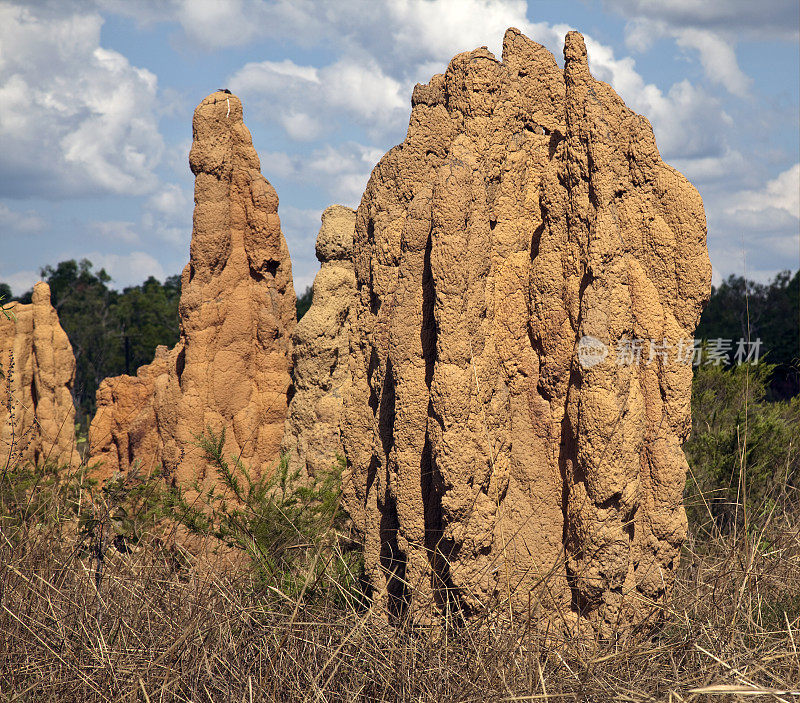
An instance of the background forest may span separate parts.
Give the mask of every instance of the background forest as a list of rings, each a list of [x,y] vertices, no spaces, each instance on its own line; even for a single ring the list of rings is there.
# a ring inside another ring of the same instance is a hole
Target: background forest
[[[173,346],[178,341],[179,323],[180,275],[169,276],[163,283],[152,276],[141,284],[118,291],[110,287],[111,278],[103,268],[96,272],[91,260],[65,260],[54,266],[46,266],[40,270],[41,279],[50,285],[51,301],[58,313],[60,322],[72,345],[76,360],[76,376],[73,390],[78,422],[84,430],[95,411],[95,393],[103,378],[124,374],[135,375],[138,367],[152,362],[157,345]],[[0,282],[0,299],[30,303],[33,290],[15,298],[7,284]],[[311,288],[297,298],[298,316],[302,315],[311,305]]]
[[[77,364],[74,394],[79,423],[85,426],[95,411],[95,393],[103,378],[123,374],[134,374],[140,365],[151,363],[157,345],[173,346],[177,342],[179,331],[178,305],[180,296],[180,275],[169,276],[163,283],[151,276],[144,283],[117,291],[110,287],[111,278],[103,268],[95,272],[92,262],[69,260],[40,269],[41,278],[50,284],[52,303],[58,312],[60,321],[72,344]],[[800,387],[797,360],[800,350],[800,272],[784,271],[768,284],[755,283],[738,276],[731,276],[713,290],[696,332],[696,338],[710,340],[719,338],[733,340],[734,350],[739,339],[762,339],[761,359],[775,367],[766,382],[765,391],[767,400],[785,400],[798,394]],[[310,287],[297,297],[298,320],[311,305],[312,291]],[[14,299],[8,285],[0,282],[0,294],[5,300]],[[16,299],[24,303],[30,302],[31,290]]]

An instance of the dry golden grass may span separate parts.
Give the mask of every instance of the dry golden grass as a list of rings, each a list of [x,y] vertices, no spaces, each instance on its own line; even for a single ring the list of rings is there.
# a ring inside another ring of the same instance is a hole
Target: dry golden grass
[[[773,513],[762,531],[689,539],[672,599],[661,621],[612,643],[571,640],[558,642],[541,628],[520,623],[472,623],[457,630],[389,627],[355,607],[343,607],[339,583],[317,584],[315,599],[293,600],[274,588],[262,586],[243,568],[214,572],[192,570],[157,538],[146,538],[130,553],[100,547],[76,533],[75,522],[48,521],[41,508],[35,520],[6,518],[0,525],[0,700],[5,701],[326,701],[375,700],[400,701],[671,701],[798,700],[800,685],[800,525],[796,512]]]

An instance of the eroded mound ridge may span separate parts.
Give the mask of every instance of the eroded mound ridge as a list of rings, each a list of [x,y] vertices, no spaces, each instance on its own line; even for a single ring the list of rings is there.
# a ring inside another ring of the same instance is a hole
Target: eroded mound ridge
[[[383,157],[373,172],[356,217],[354,257],[358,294],[351,336],[353,386],[347,397],[343,441],[352,473],[345,487],[348,508],[366,537],[366,570],[378,602],[392,617],[448,610],[470,615],[489,607],[526,616],[545,611],[562,615],[566,624],[589,623],[602,630],[638,621],[668,594],[687,525],[681,497],[687,468],[681,445],[689,430],[691,365],[676,358],[681,341],[691,338],[711,285],[702,198],[681,174],[661,161],[649,121],[628,109],[614,91],[590,75],[583,38],[574,31],[566,36],[563,71],[545,48],[510,28],[504,38],[502,62],[484,48],[455,56],[444,73],[415,88],[407,138]],[[628,364],[619,354],[629,340],[645,340],[641,359]],[[651,341],[669,353],[649,355]]]
[[[0,391],[0,461],[4,466],[13,468],[20,462],[32,461],[38,465],[48,461],[60,466],[77,464],[78,458],[75,448],[75,410],[71,393],[76,367],[72,347],[51,303],[49,286],[42,281],[34,286],[31,304],[13,304],[8,306],[13,314],[11,320],[0,314]]]
[[[179,343],[171,350],[160,347],[152,364],[139,369],[136,377],[124,376],[104,380],[97,393],[98,409],[89,432],[91,460],[102,460],[101,473],[106,476],[129,471],[136,462],[146,471],[160,464],[169,476],[182,483],[205,479],[206,468],[196,438],[208,429],[218,434],[225,430],[225,457],[236,456],[255,473],[271,470],[278,458],[290,389],[290,337],[296,323],[295,300],[289,255],[278,217],[278,196],[264,176],[248,130],[243,123],[241,101],[233,95],[220,91],[205,98],[195,110],[190,164],[195,177],[195,210],[189,262],[182,274],[180,307],[181,326]]]
[[[337,466],[344,454],[341,442],[341,424],[343,409],[343,391],[350,383],[349,338],[355,291],[355,278],[352,258],[355,212],[348,207],[333,205],[324,211],[316,245],[316,254],[321,266],[314,280],[312,305],[296,326],[292,339],[294,395],[289,406],[282,448],[292,474],[298,474],[301,478],[324,476]]]

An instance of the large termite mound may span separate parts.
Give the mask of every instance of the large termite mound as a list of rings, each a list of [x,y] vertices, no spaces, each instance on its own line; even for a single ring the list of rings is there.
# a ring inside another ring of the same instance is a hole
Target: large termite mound
[[[445,73],[414,89],[410,124],[405,142],[388,152],[374,169],[356,216],[354,259],[358,294],[351,336],[353,385],[347,396],[343,440],[352,476],[345,485],[347,507],[366,536],[366,567],[376,603],[394,617],[447,611],[469,616],[487,609],[520,615],[557,614],[569,625],[589,624],[602,631],[628,625],[651,612],[668,594],[687,525],[681,496],[687,467],[681,445],[689,430],[691,365],[677,359],[683,340],[690,339],[711,286],[705,219],[701,196],[681,174],[661,161],[649,121],[629,110],[610,87],[590,76],[583,36],[573,31],[566,36],[563,71],[546,49],[510,28],[504,37],[502,62],[484,48],[455,56]],[[619,356],[628,340],[646,340],[640,362]]]
[[[12,466],[21,461],[31,461],[38,464],[48,461],[60,465],[77,464],[78,458],[75,448],[75,409],[71,393],[76,365],[71,345],[66,334],[60,325],[56,310],[52,307],[49,286],[40,281],[34,286],[31,304],[10,304],[10,316],[0,315],[0,398],[0,462],[5,466]]]
[[[208,467],[197,444],[198,437],[209,430],[218,435],[225,431],[224,456],[235,456],[257,474],[270,470],[278,459],[290,389],[290,337],[296,323],[295,300],[288,249],[281,230],[276,192],[260,172],[260,163],[243,120],[241,100],[221,90],[205,98],[195,110],[190,164],[195,177],[195,211],[189,263],[182,272],[180,309],[180,342],[171,350],[160,348],[153,363],[138,370],[137,377],[123,376],[104,380],[97,393],[98,409],[89,431],[90,455],[102,477],[128,471],[135,463],[147,471],[160,464],[168,476],[181,483],[204,480]]]
[[[290,472],[303,478],[327,475],[334,469],[343,455],[340,426],[343,409],[343,388],[349,385],[349,332],[355,295],[355,278],[352,257],[355,211],[338,204],[325,209],[316,244],[316,255],[322,267],[314,279],[312,305],[296,326],[293,336],[293,369],[295,394],[290,402],[283,443],[283,448]]]

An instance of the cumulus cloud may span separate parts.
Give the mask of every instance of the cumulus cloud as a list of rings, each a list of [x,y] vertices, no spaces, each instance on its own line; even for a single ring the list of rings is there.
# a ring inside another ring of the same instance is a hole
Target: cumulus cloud
[[[0,272],[0,282],[8,284],[14,296],[20,296],[32,288],[35,283],[42,279],[38,271],[26,269],[10,273],[4,273]]]
[[[385,74],[371,57],[347,57],[319,69],[312,66],[300,66],[289,60],[278,62],[267,61],[247,64],[233,75],[228,82],[232,90],[260,108],[262,117],[279,121],[291,138],[297,141],[313,140],[332,129],[342,118],[346,118],[377,134],[396,127],[405,120],[410,109],[409,93],[411,87]]]
[[[546,24],[532,24],[526,18],[527,3],[522,0],[438,0],[432,3],[425,0],[396,0],[385,4],[384,9],[386,16],[387,27],[391,28],[394,50],[399,56],[409,56],[417,61],[435,59],[447,62],[455,54],[485,45],[499,56],[503,34],[508,27],[515,26],[539,42],[543,33],[550,39],[549,29]],[[380,33],[375,38],[380,40]]]
[[[142,229],[155,239],[158,244],[166,243],[173,244],[189,244],[192,226],[192,199],[188,192],[178,184],[168,183],[163,185],[159,191],[151,196],[145,204],[141,220]]]
[[[709,30],[683,26],[672,26],[660,20],[637,19],[628,23],[626,30],[626,42],[629,47],[637,51],[643,52],[648,50],[656,39],[663,36],[672,37],[680,48],[697,52],[707,78],[710,82],[720,84],[729,92],[738,97],[747,96],[753,80],[743,72],[739,66],[735,51],[735,41],[733,37],[716,33]]]
[[[678,30],[674,35],[678,46],[697,50],[699,54],[701,63],[709,80],[719,83],[731,93],[739,97],[746,97],[753,80],[744,74],[738,64],[733,45],[722,37],[710,31],[689,28]]]
[[[152,190],[158,182],[153,170],[159,161],[163,145],[156,118],[156,77],[150,71],[132,66],[123,55],[100,46],[101,16],[94,12],[66,9],[64,15],[52,10],[0,4],[0,104],[0,138],[4,143],[0,172],[0,195],[53,198],[104,193],[140,194]]]
[[[742,191],[732,196],[732,203],[726,211],[733,214],[742,212],[757,213],[773,210],[784,213],[795,220],[800,219],[800,162],[781,173],[775,178],[768,181],[762,189]]]
[[[135,228],[135,223],[130,221],[95,221],[90,224],[91,230],[100,238],[106,241],[117,242],[128,244],[135,244],[139,243],[140,239],[139,235]]]
[[[800,36],[800,6],[796,0],[772,0],[768,3],[760,3],[749,0],[662,0],[656,3],[649,0],[606,0],[605,5],[616,10],[629,19],[626,29],[628,46],[639,51],[646,51],[658,37],[672,37],[680,48],[696,51],[708,79],[720,84],[736,97],[746,97],[753,80],[741,70],[735,52],[736,40],[780,40],[797,41]]]
[[[723,190],[715,196],[709,209],[709,250],[716,269],[727,274],[733,272],[758,280],[768,280],[781,270],[788,268],[795,269],[799,265],[800,225],[800,162],[766,181],[760,188],[731,191]]]
[[[165,277],[165,272],[160,262],[154,256],[142,251],[134,251],[126,254],[104,253],[93,251],[84,256],[94,263],[94,270],[105,269],[112,279],[111,285],[115,288],[120,288],[140,284],[151,275],[163,281]]]
[[[733,174],[742,174],[746,172],[747,160],[742,153],[726,145],[722,154],[709,156],[680,157],[672,160],[671,164],[685,175],[694,183],[708,185],[719,184],[729,178]]]
[[[335,0],[324,0],[318,4],[316,0],[136,0],[95,0],[97,6],[103,10],[129,17],[144,26],[166,21],[177,22],[192,45],[208,50],[216,50],[245,45],[257,39],[278,38],[288,32],[299,34],[298,39],[305,37],[318,39],[329,22],[325,16],[326,12],[335,15]]]
[[[87,228],[94,234],[96,239],[102,241],[106,252],[116,247],[128,250],[133,247],[149,249],[154,252],[164,252],[165,246],[170,253],[180,252],[181,259],[187,253],[192,227],[192,200],[188,192],[178,184],[167,183],[143,203],[141,216],[138,221],[120,220],[92,221]],[[138,265],[143,271],[144,264],[150,261],[141,257],[151,255],[138,251],[117,256],[107,253],[95,255],[110,264],[100,263],[112,274],[112,264],[120,275],[121,283],[115,279],[115,287],[136,282],[132,277]],[[81,255],[77,258],[87,257],[94,262],[93,255]]]
[[[799,34],[800,8],[796,0],[774,0],[759,3],[752,0],[660,0],[656,2],[649,0],[604,0],[604,4],[630,18],[660,22],[673,28],[688,28],[720,32],[734,32],[756,39],[781,39],[796,40]]]

